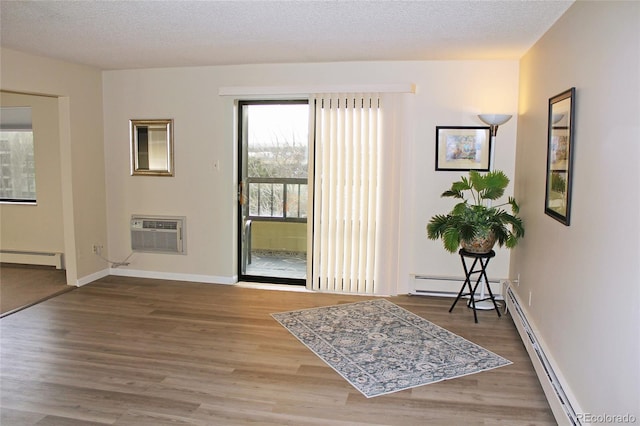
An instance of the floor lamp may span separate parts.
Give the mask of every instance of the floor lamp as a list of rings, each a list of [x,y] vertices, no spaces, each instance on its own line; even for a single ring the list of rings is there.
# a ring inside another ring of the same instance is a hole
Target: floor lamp
[[[478,116],[481,121],[490,126],[490,136],[491,140],[490,147],[490,153],[489,170],[493,171],[495,160],[495,152],[496,138],[498,127],[511,119],[512,115],[500,114],[480,114]],[[479,301],[475,303],[475,309],[490,310],[494,309],[493,303],[489,300],[482,301],[485,297],[486,286],[490,284],[485,282],[482,278]],[[488,206],[491,207],[491,200],[488,200]]]

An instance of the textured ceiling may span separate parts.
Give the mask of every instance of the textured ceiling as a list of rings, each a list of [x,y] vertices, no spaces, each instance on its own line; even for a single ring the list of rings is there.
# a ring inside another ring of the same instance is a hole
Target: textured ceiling
[[[197,1],[185,0],[163,1],[30,1],[0,0],[0,42],[3,47],[108,69],[272,63],[399,60],[505,59],[519,59],[570,6],[573,0],[443,1],[244,1]]]

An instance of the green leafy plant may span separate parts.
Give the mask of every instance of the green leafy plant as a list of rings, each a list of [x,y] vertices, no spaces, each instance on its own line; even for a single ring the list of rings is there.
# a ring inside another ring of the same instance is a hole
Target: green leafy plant
[[[427,232],[428,238],[433,240],[442,239],[445,249],[454,253],[462,243],[470,243],[477,238],[494,237],[500,248],[504,245],[509,248],[516,246],[520,238],[524,237],[524,225],[522,219],[517,216],[519,212],[519,207],[514,197],[509,197],[507,203],[491,206],[489,201],[495,201],[502,197],[510,181],[503,171],[493,171],[483,174],[476,171],[470,171],[468,178],[463,176],[460,180],[452,183],[451,188],[442,193],[440,197],[449,197],[464,200],[454,206],[448,214],[433,215],[427,226]],[[510,205],[511,213],[507,212],[503,207]]]

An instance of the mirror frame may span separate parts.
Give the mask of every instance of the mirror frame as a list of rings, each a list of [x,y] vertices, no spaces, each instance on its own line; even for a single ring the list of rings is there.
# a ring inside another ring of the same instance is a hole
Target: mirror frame
[[[574,151],[575,105],[575,87],[571,88],[549,99],[548,118],[547,157],[545,201],[545,213],[567,226],[570,226],[572,175]],[[568,100],[568,108],[559,109],[559,103]],[[552,204],[561,202],[560,208]]]
[[[131,158],[131,176],[174,176],[174,150],[173,123],[173,119],[132,119],[130,122],[130,136]],[[159,169],[148,169],[140,168],[140,154],[138,146],[139,138],[139,127],[150,127],[148,126],[164,127],[166,134],[166,167]]]

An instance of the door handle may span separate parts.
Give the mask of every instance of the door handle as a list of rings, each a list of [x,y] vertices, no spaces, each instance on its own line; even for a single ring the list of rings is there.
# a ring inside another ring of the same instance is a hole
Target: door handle
[[[244,188],[244,183],[245,182],[241,181],[238,186],[238,201],[241,206],[243,206],[245,203]]]

